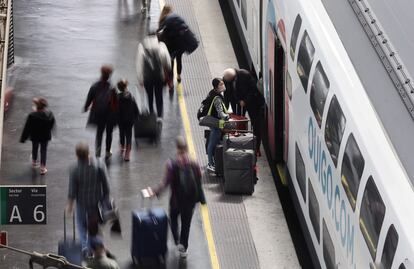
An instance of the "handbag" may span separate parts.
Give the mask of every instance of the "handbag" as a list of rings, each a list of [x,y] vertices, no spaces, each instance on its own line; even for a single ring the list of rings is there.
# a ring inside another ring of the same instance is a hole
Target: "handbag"
[[[105,198],[98,203],[98,208],[99,216],[101,223],[105,223],[119,219],[119,216],[118,209],[115,205],[114,200],[113,198]]]

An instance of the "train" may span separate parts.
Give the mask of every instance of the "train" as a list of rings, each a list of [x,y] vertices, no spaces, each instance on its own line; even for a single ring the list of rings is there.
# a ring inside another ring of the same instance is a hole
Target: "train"
[[[414,210],[410,207],[414,204],[413,171],[414,163],[409,154],[413,143],[408,140],[414,133],[414,124],[408,98],[402,86],[413,87],[409,78],[399,84],[404,56],[409,55],[397,38],[398,31],[391,31],[391,25],[381,13],[390,14],[379,8],[382,1],[355,0],[343,1],[313,0],[227,0],[251,71],[263,77],[263,92],[266,102],[265,126],[267,137],[265,142],[272,165],[282,166],[287,177],[287,183],[313,263],[313,268],[382,268],[414,268]],[[388,16],[397,23],[404,20],[404,9],[410,9],[404,1],[396,1],[393,9],[400,9],[400,16]],[[392,52],[381,55],[381,45]],[[408,24],[401,32],[413,33]],[[409,62],[403,76],[408,77]],[[374,35],[369,34],[370,29],[378,32]],[[393,69],[393,61],[398,63]],[[364,16],[369,20],[364,23]]]

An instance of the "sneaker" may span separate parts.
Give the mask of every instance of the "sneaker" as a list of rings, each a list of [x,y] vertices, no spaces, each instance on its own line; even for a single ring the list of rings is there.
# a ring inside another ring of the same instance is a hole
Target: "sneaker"
[[[184,259],[187,258],[187,254],[188,254],[186,249],[185,248],[182,244],[179,244],[178,246],[178,250],[180,257],[180,258]]]
[[[105,155],[105,158],[108,159],[112,156],[112,152],[111,151],[107,151]]]
[[[41,168],[40,166],[40,175],[45,175],[48,171],[46,167],[42,166]]]
[[[210,172],[215,173],[215,166],[214,166],[210,164],[207,165],[207,170]]]
[[[40,167],[40,166],[39,162],[38,162],[34,160],[32,160],[32,168],[36,168]]]

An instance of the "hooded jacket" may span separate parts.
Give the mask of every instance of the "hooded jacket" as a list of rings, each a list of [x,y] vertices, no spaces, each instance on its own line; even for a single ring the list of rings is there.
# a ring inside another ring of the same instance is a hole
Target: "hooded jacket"
[[[29,114],[26,121],[21,137],[20,142],[24,143],[28,138],[32,141],[41,142],[45,142],[51,140],[51,132],[55,125],[55,119],[53,114],[51,111],[44,109],[45,110],[36,111]]]
[[[125,91],[118,94],[119,106],[119,124],[133,124],[139,113],[137,105],[135,99],[129,91]]]

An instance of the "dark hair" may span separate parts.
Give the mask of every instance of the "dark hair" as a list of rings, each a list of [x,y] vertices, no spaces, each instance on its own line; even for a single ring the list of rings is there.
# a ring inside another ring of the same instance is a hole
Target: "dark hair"
[[[128,83],[129,82],[125,79],[121,79],[123,80],[120,80],[117,84],[118,89],[122,92],[124,92],[127,87]]]
[[[84,161],[88,159],[89,155],[89,148],[88,144],[84,142],[81,142],[76,145],[76,154],[79,160],[83,160]]]
[[[36,110],[37,109],[39,110],[44,108],[48,106],[48,103],[46,99],[41,97],[37,98],[33,98],[33,101],[36,106]]]
[[[217,89],[218,85],[223,81],[221,78],[214,78],[212,81],[212,85],[214,89]]]

